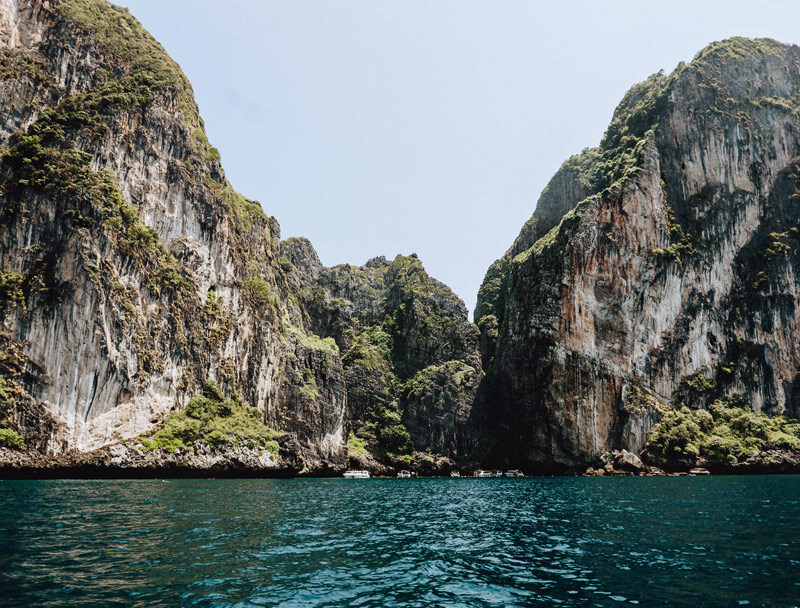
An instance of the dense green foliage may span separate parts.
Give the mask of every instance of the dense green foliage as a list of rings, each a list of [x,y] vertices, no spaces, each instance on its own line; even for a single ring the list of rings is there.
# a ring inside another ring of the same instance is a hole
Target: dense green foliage
[[[413,443],[406,427],[402,421],[402,413],[398,397],[400,384],[394,372],[392,349],[393,339],[380,325],[366,328],[352,336],[351,346],[343,356],[343,363],[350,374],[357,373],[350,378],[369,378],[369,384],[373,387],[372,402],[362,418],[352,420],[357,445],[363,446],[369,453],[380,456],[391,454],[407,454],[413,450]]]
[[[49,84],[44,60],[39,54],[21,49],[14,49],[4,48],[0,50],[0,81],[14,79],[24,76],[39,86]]]
[[[0,407],[5,408],[10,407],[13,403],[13,395],[12,388],[8,380],[4,377],[0,376]]]
[[[396,256],[384,274],[386,293],[384,301],[385,318],[381,330],[391,338],[391,355],[398,378],[404,380],[428,365],[465,358],[472,347],[469,342],[470,333],[460,315],[467,315],[463,304],[446,285],[428,275],[418,257],[414,254],[408,256]],[[389,342],[385,339],[384,343],[388,348]]]
[[[715,389],[717,385],[715,380],[706,378],[703,374],[697,373],[688,380],[687,385],[693,390],[699,393],[703,393],[711,391]]]
[[[370,414],[367,422],[363,423],[355,433],[356,438],[363,441],[367,449],[378,455],[395,454],[409,454],[414,448],[410,435],[402,420],[401,413],[398,409],[397,401],[387,405],[382,404],[377,406]]]
[[[0,447],[8,447],[15,448],[23,446],[23,439],[21,435],[12,429],[7,428],[7,421],[0,417]],[[7,379],[0,376],[0,415],[4,414],[13,404],[13,398],[12,389]]]
[[[432,365],[425,368],[416,374],[406,382],[402,388],[402,393],[405,397],[423,399],[434,392],[442,376],[449,377],[457,387],[465,388],[471,384],[475,374],[474,368],[459,359],[438,365]]]
[[[264,425],[263,414],[257,408],[245,405],[236,394],[230,399],[226,399],[215,382],[210,381],[205,384],[203,395],[192,398],[185,409],[170,414],[166,419],[161,429],[150,438],[144,437],[140,440],[143,447],[150,450],[162,448],[170,452],[189,447],[198,442],[204,443],[213,449],[223,444],[241,444],[260,447],[269,452],[273,458],[277,456],[279,448],[276,438],[283,434]]]
[[[380,370],[387,363],[392,361],[393,338],[379,324],[362,330],[353,336],[351,331],[351,346],[344,355],[342,361],[343,365],[346,369],[357,362],[370,372],[374,373]]]
[[[0,427],[0,447],[17,448],[23,446],[23,439],[21,435],[12,429]]]
[[[800,422],[781,416],[771,418],[763,414],[754,412],[740,404],[717,400],[707,410],[690,410],[686,407],[670,410],[656,427],[650,431],[647,452],[658,461],[668,461],[674,459],[691,459],[702,456],[716,462],[733,462],[746,459],[763,450],[771,448],[800,450]]]
[[[296,339],[298,343],[306,348],[323,351],[328,354],[334,355],[338,355],[339,351],[338,346],[333,338],[329,337],[322,338],[313,333],[309,333],[293,325],[288,325],[286,328],[288,333]]]
[[[337,291],[326,294],[321,288],[316,299],[325,302],[326,310],[345,315],[360,308],[369,311],[369,325],[362,325],[358,318],[351,320],[342,331],[345,350],[342,359],[348,381],[348,398],[352,413],[351,422],[355,438],[361,441],[368,452],[376,456],[390,458],[407,456],[415,449],[426,449],[426,416],[419,413],[469,409],[471,405],[477,371],[468,361],[472,355],[477,360],[477,331],[466,321],[463,303],[443,284],[428,275],[418,257],[413,254],[409,256],[398,256],[391,262],[375,259],[363,268],[339,267],[331,270],[335,277],[329,284],[347,286],[346,296],[350,303],[345,306]],[[374,317],[375,303],[381,312]]]
[[[269,283],[260,277],[255,277],[245,281],[244,286],[252,298],[259,303],[266,303],[269,301],[271,294],[271,287]]]
[[[21,392],[20,388],[10,379],[0,375],[0,447],[18,448],[24,444],[23,437],[16,431],[8,427],[9,423],[7,417],[11,413],[15,400],[15,396]],[[6,374],[18,363],[20,354],[13,349],[7,348],[11,343],[8,335],[3,332],[0,336],[4,347],[0,352],[0,368]]]

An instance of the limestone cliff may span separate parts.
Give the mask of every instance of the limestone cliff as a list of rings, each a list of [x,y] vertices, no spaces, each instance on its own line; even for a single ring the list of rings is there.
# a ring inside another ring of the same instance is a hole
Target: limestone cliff
[[[756,413],[800,415],[800,350],[796,336],[798,317],[798,252],[800,125],[800,49],[768,40],[734,39],[708,46],[688,65],[681,64],[671,75],[659,73],[631,89],[620,104],[599,147],[585,150],[565,163],[543,192],[533,216],[507,253],[490,268],[480,291],[476,313],[493,416],[499,435],[497,459],[548,467],[584,465],[619,447],[638,452],[647,441],[647,433],[670,408],[683,404],[702,410],[713,401],[749,404]]]
[[[385,461],[401,464],[411,462],[414,451],[464,460],[482,440],[483,426],[478,408],[473,407],[478,386],[482,378],[477,329],[468,319],[465,305],[449,288],[428,275],[416,255],[398,256],[391,262],[382,257],[371,259],[362,267],[344,265],[328,268],[322,266],[309,242],[303,239],[290,239],[281,243],[284,264],[293,270],[288,276],[295,281],[298,304],[307,314],[311,329],[317,334],[333,337],[343,356],[348,402],[348,419],[352,433],[350,451],[357,453],[365,450]]]
[[[378,428],[375,446],[396,449],[404,442],[451,456],[464,447],[463,431],[479,376],[476,333],[461,302],[447,288],[427,276],[416,258],[371,262],[363,269],[323,269],[309,244],[306,257],[290,242],[281,244],[278,222],[264,214],[260,205],[239,195],[226,180],[217,151],[207,141],[190,86],[180,69],[127,11],[100,0],[0,0],[0,346],[0,464],[16,467],[119,467],[130,470],[280,471],[284,473],[339,471],[347,465],[347,436],[352,420],[392,419]],[[386,327],[388,316],[395,325],[387,334],[394,341],[384,362],[388,375],[372,377],[353,348]],[[400,390],[404,382],[424,372],[442,392]],[[407,287],[417,280],[424,293]]]
[[[220,167],[218,154],[206,140],[190,87],[177,65],[126,11],[96,0],[8,2],[0,3],[2,78],[0,85],[0,143],[3,147],[0,210],[0,267],[2,271],[2,319],[6,340],[18,346],[17,373],[5,377],[18,393],[30,395],[27,408],[11,406],[7,416],[25,438],[36,436],[40,452],[86,451],[148,432],[171,411],[181,409],[208,379],[262,411],[265,423],[294,439],[309,467],[344,461],[345,394],[341,366],[306,341],[301,318],[292,316],[284,305],[288,287],[277,260],[279,224],[231,188]],[[310,373],[321,388],[313,400],[300,399],[290,388],[292,378]],[[52,421],[44,436],[36,420]]]

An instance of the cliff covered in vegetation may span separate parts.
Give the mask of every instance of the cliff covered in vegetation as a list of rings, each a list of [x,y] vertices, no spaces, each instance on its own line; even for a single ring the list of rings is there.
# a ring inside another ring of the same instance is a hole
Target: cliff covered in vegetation
[[[464,304],[450,289],[427,274],[416,255],[398,256],[391,262],[382,257],[371,259],[361,268],[343,264],[329,269],[322,266],[309,242],[303,239],[290,239],[281,243],[281,252],[288,264],[299,308],[305,310],[314,333],[332,337],[341,353],[347,389],[350,448],[355,461],[367,467],[374,457],[388,465],[407,466],[414,462],[425,469],[448,468],[458,461],[467,462],[477,446],[486,440],[478,408],[473,406],[479,384],[482,379],[477,328],[469,322]]]
[[[496,459],[552,468],[586,466],[613,449],[643,450],[653,427],[663,419],[662,427],[651,434],[650,454],[663,460],[663,431],[679,421],[681,406],[701,412],[716,404],[706,426],[740,415],[722,410],[741,407],[770,416],[800,414],[800,352],[796,338],[798,318],[798,190],[800,146],[800,49],[772,41],[737,38],[711,45],[670,74],[659,73],[632,88],[622,100],[599,147],[586,150],[566,162],[543,191],[535,212],[507,253],[492,265],[480,290],[476,313],[489,392],[499,439]],[[789,431],[737,437],[750,447],[797,449],[796,427]],[[721,451],[708,444],[705,456],[745,456],[735,445]],[[704,441],[683,441],[686,457],[699,457]]]
[[[466,444],[461,428],[470,415],[473,391],[480,376],[476,340],[462,304],[445,287],[427,277],[417,259],[408,258],[368,270],[375,292],[359,292],[352,306],[346,293],[310,278],[322,274],[336,280],[336,272],[285,258],[278,222],[233,189],[224,176],[218,152],[208,143],[189,83],[177,65],[129,13],[102,0],[0,1],[0,316],[3,331],[0,364],[0,439],[5,461],[13,466],[46,466],[53,462],[158,468],[160,458],[178,468],[283,470],[297,473],[341,471],[347,464],[350,425],[374,452],[409,454],[413,446],[452,457]],[[330,299],[358,308],[350,315],[329,312]],[[369,385],[361,382],[363,374],[385,364],[385,373]],[[327,290],[322,301],[315,300],[315,289]],[[414,292],[413,281],[433,291]],[[430,392],[441,384],[446,395]],[[70,454],[96,454],[75,460]],[[428,414],[442,422],[429,425]]]

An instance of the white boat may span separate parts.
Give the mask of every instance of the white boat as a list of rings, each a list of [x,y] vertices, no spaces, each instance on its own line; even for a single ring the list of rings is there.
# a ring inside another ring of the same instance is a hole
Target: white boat
[[[477,478],[487,478],[492,477],[492,473],[491,471],[483,470],[478,470],[474,472],[473,476]]]
[[[344,478],[353,479],[366,479],[371,477],[368,471],[360,470],[349,470],[344,473]]]
[[[524,477],[524,474],[518,469],[514,469],[516,470],[509,470],[504,473],[505,477]]]
[[[410,471],[406,470],[403,470],[398,473],[398,478],[410,478],[412,475]]]
[[[456,471],[451,471],[450,476],[454,478],[459,478],[461,477],[460,472]]]

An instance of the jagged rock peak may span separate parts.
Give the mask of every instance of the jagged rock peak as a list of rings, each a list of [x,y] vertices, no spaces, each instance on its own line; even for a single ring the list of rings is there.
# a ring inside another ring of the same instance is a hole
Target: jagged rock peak
[[[582,201],[618,185],[638,169],[642,159],[642,149],[648,133],[657,129],[660,121],[669,116],[675,104],[693,99],[704,102],[710,107],[729,108],[738,103],[770,103],[771,96],[765,94],[770,88],[775,97],[773,101],[797,96],[789,80],[770,77],[780,65],[795,70],[800,51],[796,45],[787,45],[767,38],[755,39],[736,37],[710,44],[700,51],[688,65],[682,62],[668,75],[661,70],[630,89],[615,109],[611,122],[598,147],[586,149],[565,161],[541,193],[532,217],[523,227],[511,250],[513,256],[526,250],[560,222],[565,215]],[[740,77],[743,70],[749,70],[757,79],[747,82]]]

